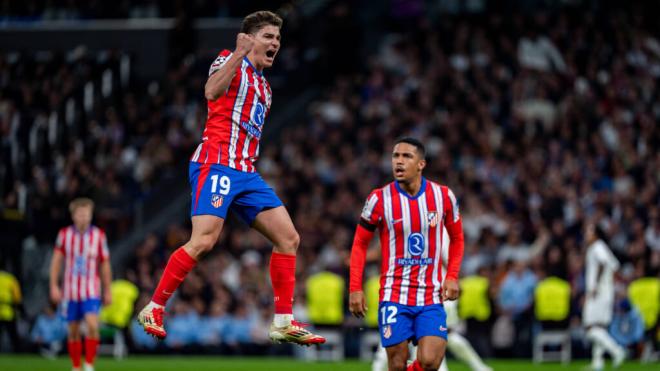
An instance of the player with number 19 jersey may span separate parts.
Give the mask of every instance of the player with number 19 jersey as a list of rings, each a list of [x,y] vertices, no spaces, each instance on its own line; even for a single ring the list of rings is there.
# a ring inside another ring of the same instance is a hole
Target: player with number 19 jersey
[[[206,124],[202,137],[202,141],[192,155],[189,175],[192,191],[191,216],[207,214],[225,218],[228,210],[232,210],[250,226],[257,214],[265,209],[281,206],[281,202],[272,189],[256,172],[255,163],[258,159],[260,142],[264,122],[269,113],[272,101],[272,92],[269,84],[261,72],[254,67],[246,56],[237,69],[226,92],[217,99],[207,101],[208,111]],[[230,50],[222,50],[209,68],[209,77],[221,69],[230,58],[236,58]]]

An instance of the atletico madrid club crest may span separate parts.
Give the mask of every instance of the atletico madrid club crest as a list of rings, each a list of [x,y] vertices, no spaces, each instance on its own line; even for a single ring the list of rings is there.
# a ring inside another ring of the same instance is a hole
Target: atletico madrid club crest
[[[389,339],[392,335],[392,330],[391,325],[387,325],[383,327],[383,336],[385,339]]]
[[[223,196],[217,194],[213,194],[211,198],[211,205],[215,208],[219,208],[223,203]]]
[[[438,216],[437,212],[433,211],[428,214],[428,220],[430,227],[436,227],[436,226],[438,223]]]

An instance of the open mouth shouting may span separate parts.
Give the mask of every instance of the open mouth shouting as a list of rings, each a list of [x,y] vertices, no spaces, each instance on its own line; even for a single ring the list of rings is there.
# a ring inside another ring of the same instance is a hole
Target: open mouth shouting
[[[266,51],[265,56],[266,54],[266,59],[269,63],[273,63],[275,55],[276,55],[277,51],[277,49],[270,49]]]

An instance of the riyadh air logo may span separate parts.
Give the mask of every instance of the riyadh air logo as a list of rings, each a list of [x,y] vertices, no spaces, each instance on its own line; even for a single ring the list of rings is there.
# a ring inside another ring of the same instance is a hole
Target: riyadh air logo
[[[85,258],[82,256],[76,256],[74,260],[73,273],[75,275],[86,275],[87,272]]]
[[[263,105],[259,102],[258,102],[255,107],[254,113],[253,116],[253,120],[257,125],[259,127],[263,126],[265,117],[265,109]]]
[[[422,234],[418,233],[412,233],[408,238],[408,251],[411,255],[416,257],[422,255],[425,249],[424,238]]]

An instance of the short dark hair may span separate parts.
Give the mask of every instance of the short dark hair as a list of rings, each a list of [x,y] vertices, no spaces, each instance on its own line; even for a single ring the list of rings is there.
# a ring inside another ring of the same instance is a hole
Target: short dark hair
[[[268,25],[272,25],[281,28],[283,23],[283,21],[281,17],[274,13],[269,11],[257,11],[246,16],[243,20],[240,32],[250,34],[257,32],[264,26]]]
[[[606,243],[608,243],[608,236],[604,229],[599,225],[595,223],[594,224],[594,232],[597,239],[601,240]]]
[[[425,147],[421,141],[415,138],[411,137],[402,137],[398,139],[394,142],[395,147],[398,144],[402,143],[406,143],[411,145],[415,147],[417,151],[422,158],[425,158],[426,152]]]

